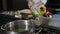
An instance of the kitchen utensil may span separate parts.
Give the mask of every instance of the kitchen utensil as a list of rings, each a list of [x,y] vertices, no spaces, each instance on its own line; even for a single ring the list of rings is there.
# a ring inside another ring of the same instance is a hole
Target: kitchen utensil
[[[10,31],[11,33],[14,32],[12,33],[18,32],[22,33],[25,32],[28,34],[29,34],[33,33],[34,25],[34,20],[16,20],[14,21],[13,21],[1,26],[1,29],[6,31]],[[25,34],[26,33],[24,33],[24,34]]]
[[[35,20],[36,20],[35,24],[36,26],[40,26],[46,24],[48,24],[50,20],[48,17],[38,16],[40,17],[36,17]]]
[[[28,16],[32,14],[24,13],[20,13],[23,19],[29,19]]]
[[[28,19],[28,15],[31,15],[31,11],[28,9],[22,9],[24,10],[16,11],[15,17],[18,18]]]

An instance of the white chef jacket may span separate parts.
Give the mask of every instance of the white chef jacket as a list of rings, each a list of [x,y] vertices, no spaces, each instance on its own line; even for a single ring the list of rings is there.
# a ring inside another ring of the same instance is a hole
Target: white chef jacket
[[[44,6],[47,2],[47,0],[32,0],[32,2],[33,4],[41,1],[43,2],[43,4],[36,7],[35,8],[35,9],[39,9]]]

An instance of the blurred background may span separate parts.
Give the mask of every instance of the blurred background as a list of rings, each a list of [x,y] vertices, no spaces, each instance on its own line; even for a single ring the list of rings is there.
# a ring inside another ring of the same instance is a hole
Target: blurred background
[[[16,10],[30,9],[28,8],[27,1],[26,0],[0,0],[0,27],[1,25],[11,21],[10,21],[19,20],[18,18],[15,18],[14,14]],[[46,5],[45,5],[47,9],[46,10],[52,13],[52,14],[54,14],[53,16],[56,18],[58,17],[58,20],[60,18],[60,0],[47,0],[47,2]],[[46,33],[47,34],[47,33],[50,33],[50,34],[55,32],[56,34],[60,34],[60,27],[59,27],[59,29],[52,28],[52,27],[50,28],[50,27],[43,27],[43,29],[41,33],[43,33],[44,32],[44,34]],[[10,13],[7,16],[6,13]],[[1,14],[2,13],[5,12],[5,14]],[[47,31],[45,29],[49,29]],[[60,22],[58,24],[60,24]],[[12,14],[11,14],[12,11]],[[11,14],[11,15],[10,14]],[[53,25],[53,24],[52,24]],[[60,25],[59,26],[60,26]],[[48,31],[49,30],[49,31]],[[0,31],[1,32],[1,31]]]

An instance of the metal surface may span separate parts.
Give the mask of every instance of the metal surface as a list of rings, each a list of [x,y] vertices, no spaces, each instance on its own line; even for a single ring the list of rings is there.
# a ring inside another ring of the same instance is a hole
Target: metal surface
[[[33,32],[33,27],[34,29],[33,25],[34,27],[33,20],[15,20],[17,21],[10,22],[6,24],[1,26],[1,29],[4,30],[11,34],[12,33],[14,33],[16,34],[16,32],[24,33],[25,34],[26,31],[26,34],[28,33],[29,34]],[[10,32],[11,32],[11,33],[10,33]]]
[[[59,30],[60,30],[60,18],[51,18],[49,22],[42,27],[46,27],[54,29]]]
[[[37,23],[36,24],[37,26],[40,26],[41,25],[42,27],[48,27],[54,29],[60,30],[60,18],[46,18],[46,17],[37,17],[37,19],[36,20],[38,20],[36,21]],[[38,21],[38,22],[37,21]]]
[[[11,31],[13,32],[9,31],[5,31],[0,29],[0,33],[3,34],[28,34],[30,32],[21,32],[23,33],[17,32],[15,32]]]
[[[48,24],[48,26],[57,27],[55,28],[60,28],[60,18],[52,18]]]
[[[13,16],[15,15],[15,12],[13,11],[5,11],[3,12],[0,13],[1,14]]]
[[[48,24],[50,20],[50,19],[46,17],[40,17],[42,16],[38,17],[34,20],[36,20],[35,23],[37,26],[40,26],[44,24]]]

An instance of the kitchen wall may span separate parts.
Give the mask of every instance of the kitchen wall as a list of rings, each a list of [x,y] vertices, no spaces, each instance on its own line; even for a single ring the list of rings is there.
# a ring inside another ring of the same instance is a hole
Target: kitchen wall
[[[2,0],[0,0],[0,11],[3,10]]]
[[[7,2],[7,10],[17,10],[20,9],[18,10],[27,9],[28,8],[27,1],[25,0],[6,0]]]
[[[48,0],[47,4],[46,5],[47,7],[56,8],[60,8],[60,0]]]
[[[0,0],[0,2],[1,4],[0,4],[0,11],[1,9],[4,9],[4,10],[17,10],[20,9],[21,11],[22,9],[27,9],[28,8],[27,1],[26,0]],[[1,3],[1,2],[3,2]],[[2,4],[3,3],[3,4]],[[2,6],[2,7],[1,7]]]
[[[27,1],[25,0],[13,0],[13,9],[17,9],[15,10],[20,9],[20,10],[23,9],[27,9],[28,8]]]

